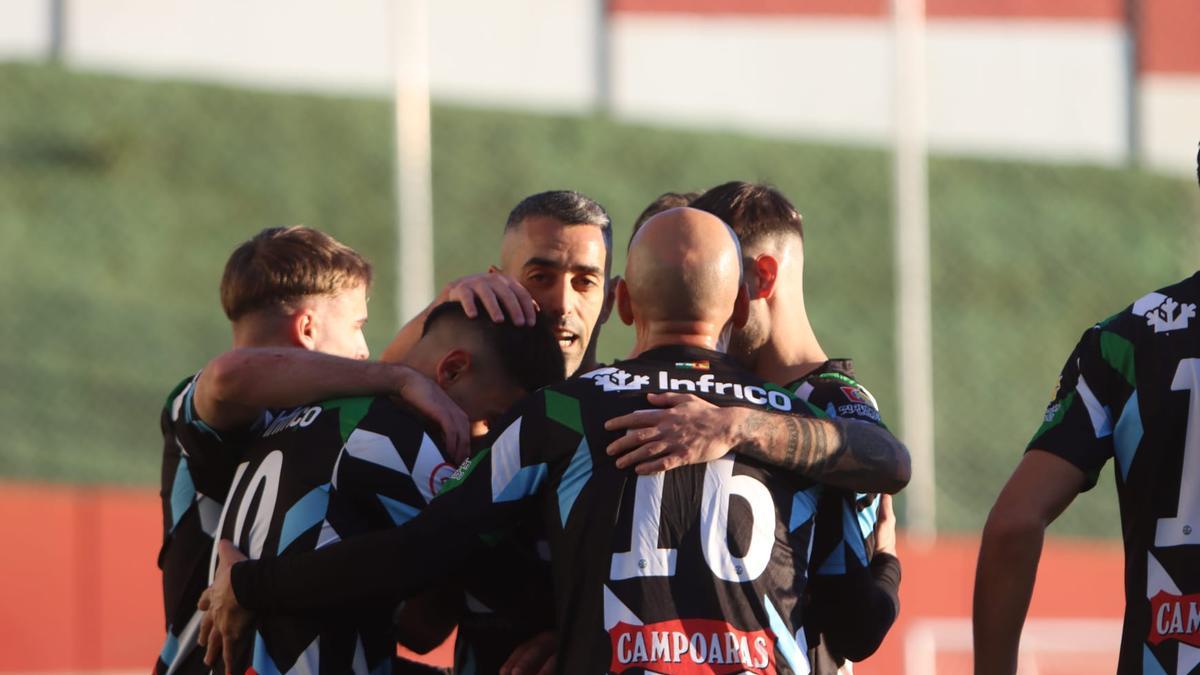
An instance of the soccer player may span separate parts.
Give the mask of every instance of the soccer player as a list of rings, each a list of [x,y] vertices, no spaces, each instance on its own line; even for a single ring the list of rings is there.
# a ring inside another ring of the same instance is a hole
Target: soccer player
[[[850,359],[829,359],[817,339],[806,312],[803,285],[803,227],[801,215],[782,193],[768,186],[736,181],[716,186],[693,200],[691,206],[714,214],[729,224],[741,241],[751,299],[747,325],[733,332],[729,354],[764,379],[780,383],[827,416],[883,426],[874,397],[856,380]],[[883,530],[876,538],[875,523],[880,500],[875,496],[842,489],[827,489],[821,494],[821,514],[811,558],[815,573],[811,587],[816,607],[831,611],[812,611],[808,616],[812,668],[815,673],[836,673],[847,657],[860,661],[875,651],[898,615],[899,562],[894,553],[894,518],[882,519]],[[744,410],[713,406],[690,394],[654,395],[649,400],[668,407],[661,412],[641,413],[610,421],[609,428],[633,430],[610,446],[610,453],[629,453],[617,460],[618,467],[645,464],[640,473],[721,456],[731,446],[769,463],[789,465],[786,458],[775,455],[779,448],[755,444],[758,423]],[[836,646],[819,638],[824,624],[841,621],[855,628],[833,632],[856,639]],[[897,455],[893,475],[906,483],[908,467]],[[818,468],[811,476],[836,481],[841,477],[825,474]]]
[[[287,560],[249,561],[230,566],[237,555],[228,545],[208,596],[215,629],[232,636],[248,608],[264,612],[303,611],[411,595],[534,509],[549,537],[558,619],[558,670],[567,674],[649,669],[670,662],[701,673],[715,667],[795,672],[807,669],[799,598],[816,501],[812,481],[737,455],[667,473],[643,477],[617,468],[603,450],[617,435],[604,429],[605,420],[645,407],[647,392],[694,390],[713,402],[795,413],[800,403],[790,394],[738,369],[720,352],[730,327],[745,320],[747,298],[740,283],[741,260],[735,237],[719,219],[694,209],[675,209],[649,220],[631,247],[625,278],[616,287],[621,318],[635,325],[639,356],[544,389],[518,406],[494,443],[460,468],[422,515],[395,530],[345,541]],[[843,441],[836,426],[824,420],[800,417],[796,452],[806,454]],[[333,578],[331,570],[354,570]],[[868,436],[877,428],[861,425]]]
[[[438,388],[407,366],[369,363],[361,328],[367,318],[366,293],[371,277],[371,265],[356,252],[317,230],[304,227],[268,228],[237,248],[228,260],[220,285],[221,303],[232,325],[234,350],[212,360],[199,374],[187,378],[172,391],[162,412],[163,453],[162,476],[163,543],[157,563],[162,570],[167,636],[154,668],[158,674],[207,672],[196,640],[200,619],[196,602],[207,584],[214,531],[248,431],[266,424],[270,418],[263,406],[286,406],[336,394],[392,393],[401,395],[442,424],[445,435],[465,446],[466,418]],[[273,377],[260,376],[269,369]]]
[[[468,316],[474,317],[481,307],[494,321],[501,322],[509,315],[518,326],[535,321],[535,305],[552,320],[567,364],[567,375],[594,367],[599,330],[611,311],[612,298],[610,281],[612,238],[611,220],[601,205],[577,191],[557,190],[530,195],[517,204],[508,215],[500,248],[499,266],[492,266],[488,272],[464,277],[448,284],[425,312],[447,300],[461,303]],[[424,312],[403,327],[385,351],[383,360],[393,360],[407,351],[420,335]]]
[[[1122,520],[1125,555],[1125,616],[1117,671],[1121,673],[1195,673],[1200,666],[1200,426],[1200,327],[1195,308],[1200,302],[1200,274],[1143,296],[1130,306],[1086,330],[1062,370],[1055,395],[1015,471],[999,495],[984,528],[975,582],[974,605],[975,669],[979,675],[1016,672],[1020,634],[1030,600],[1046,527],[1082,492],[1094,486],[1103,465],[1112,457]]]
[[[425,507],[454,469],[430,435],[423,421],[385,397],[356,397],[310,403],[281,413],[250,440],[232,485],[222,518],[221,537],[232,541],[254,559],[284,558],[341,540],[403,524]],[[482,317],[467,319],[458,303],[445,303],[428,314],[423,336],[409,352],[405,363],[439,384],[474,422],[494,421],[520,399],[542,386],[563,380],[563,359],[548,325],[520,327]],[[385,601],[344,611],[326,611],[309,615],[264,614],[255,622],[253,648],[247,653],[227,654],[234,672],[252,672],[370,673],[389,672],[395,643],[391,632],[394,604]]]

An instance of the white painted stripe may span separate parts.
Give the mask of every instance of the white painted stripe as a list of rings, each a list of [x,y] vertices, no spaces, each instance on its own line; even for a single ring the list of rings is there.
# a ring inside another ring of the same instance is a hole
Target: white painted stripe
[[[1100,402],[1091,390],[1082,374],[1079,375],[1076,389],[1085,405],[1093,426],[1096,438],[1102,438],[1111,435],[1112,431],[1111,414]]]

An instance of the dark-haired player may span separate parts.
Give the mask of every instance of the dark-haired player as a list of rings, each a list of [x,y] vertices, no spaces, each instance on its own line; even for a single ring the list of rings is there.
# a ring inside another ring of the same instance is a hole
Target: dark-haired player
[[[1125,549],[1125,614],[1117,673],[1187,674],[1200,672],[1200,316],[1200,278],[1200,273],[1141,297],[1127,308],[1086,330],[1060,373],[1057,391],[1021,460],[993,506],[984,529],[975,583],[974,606],[975,672],[984,675],[1016,672],[1021,630],[1029,604],[1046,527],[1070,505],[1076,495],[1095,486],[1101,466],[1113,458]]]
[[[799,597],[815,505],[812,481],[737,455],[667,473],[644,477],[616,467],[603,450],[617,435],[603,428],[607,419],[644,407],[649,392],[692,390],[717,403],[793,413],[800,404],[792,395],[736,368],[721,351],[730,325],[744,322],[746,297],[742,290],[736,238],[719,219],[694,209],[675,209],[650,220],[633,244],[617,297],[622,319],[635,323],[637,357],[545,389],[516,407],[512,420],[486,449],[461,468],[425,512],[399,529],[351,540],[288,560],[242,562],[231,569],[224,560],[209,591],[216,628],[233,634],[246,606],[263,612],[300,611],[410,595],[534,509],[549,538],[559,627],[559,673],[660,671],[669,662],[674,672],[740,671],[802,672],[807,668]],[[873,425],[800,418],[798,450],[834,452],[851,435],[861,442],[892,442]],[[336,568],[355,570],[343,580],[316,586],[310,581]]]
[[[196,604],[208,581],[208,568],[221,509],[244,442],[254,428],[266,425],[271,418],[265,407],[284,407],[327,396],[375,393],[401,395],[440,422],[446,435],[461,447],[467,440],[466,418],[437,387],[407,366],[369,363],[361,328],[367,318],[366,294],[371,278],[371,266],[362,256],[319,230],[299,226],[266,229],[238,247],[229,258],[220,285],[221,304],[232,325],[234,350],[215,358],[197,375],[184,379],[169,396],[160,419],[164,439],[162,473],[163,542],[157,563],[162,570],[167,636],[155,665],[156,674],[208,672],[197,644],[200,616]]]
[[[250,440],[230,490],[220,532],[250,558],[284,558],[370,532],[402,525],[423,509],[455,469],[430,435],[425,422],[388,398],[359,397],[311,403],[282,413]],[[563,361],[555,339],[546,326],[518,327],[484,318],[468,319],[457,303],[447,303],[429,312],[422,337],[407,355],[404,363],[438,383],[475,423],[485,426],[530,392],[563,378]],[[391,603],[383,601],[343,612],[331,611],[308,614],[263,614],[254,625],[251,651],[231,656],[234,672],[249,672],[370,673],[389,672],[394,646]],[[338,577],[311,579],[312,585],[337,585]],[[354,575],[353,567],[338,571],[338,575]]]
[[[650,397],[654,403],[668,407],[661,411],[640,413],[611,421],[610,428],[632,430],[609,449],[613,454],[629,453],[617,461],[620,467],[642,463],[641,473],[720,457],[731,446],[773,465],[791,468],[848,489],[827,488],[821,493],[821,514],[812,552],[814,610],[807,615],[811,665],[814,673],[834,674],[847,658],[860,661],[875,651],[898,615],[899,562],[895,555],[893,530],[876,537],[876,516],[881,499],[855,490],[893,491],[906,482],[907,467],[896,454],[871,458],[849,451],[847,461],[875,464],[869,473],[846,472],[828,459],[787,456],[785,443],[771,442],[785,433],[777,428],[788,421],[736,408],[718,408],[686,393]],[[729,352],[738,362],[769,381],[778,382],[829,418],[852,420],[883,426],[875,399],[856,379],[850,359],[829,359],[817,339],[806,312],[803,278],[804,236],[801,214],[781,192],[769,186],[734,181],[714,187],[692,200],[691,206],[712,213],[728,223],[740,239],[751,299],[748,322],[733,332]],[[829,631],[843,641],[838,645],[821,638],[827,627],[840,622],[844,628]],[[884,518],[881,527],[894,528],[894,520]]]
[[[485,273],[467,276],[449,283],[431,304],[430,309],[447,300],[461,303],[468,315],[473,317],[481,309],[496,322],[504,321],[507,314],[519,325],[534,322],[535,306],[551,320],[565,358],[568,376],[594,367],[598,334],[611,309],[612,224],[608,214],[600,204],[585,195],[571,190],[553,190],[527,196],[512,209],[506,220],[499,250],[499,262]],[[403,327],[385,351],[383,359],[392,360],[405,353],[419,335],[423,313]]]

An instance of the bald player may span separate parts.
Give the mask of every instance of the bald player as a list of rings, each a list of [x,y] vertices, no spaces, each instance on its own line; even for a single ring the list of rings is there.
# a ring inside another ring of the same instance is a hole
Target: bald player
[[[737,368],[723,352],[731,330],[746,321],[747,297],[741,282],[741,258],[735,236],[719,218],[694,209],[671,209],[649,220],[632,243],[625,275],[615,291],[620,319],[635,326],[635,357],[544,389],[517,406],[491,445],[462,466],[422,515],[394,531],[361,537],[288,560],[221,563],[211,595],[215,623],[225,631],[247,612],[300,612],[407,597],[444,577],[467,556],[495,540],[522,517],[538,517],[549,538],[554,578],[560,672],[807,672],[801,596],[818,486],[801,476],[731,454],[710,463],[643,477],[618,467],[603,450],[617,435],[604,429],[605,420],[647,407],[647,393],[688,390],[715,404],[799,414],[804,406],[789,393]],[[799,418],[805,438],[835,442],[839,431],[823,419]],[[349,571],[316,588],[305,581],[337,569]]]

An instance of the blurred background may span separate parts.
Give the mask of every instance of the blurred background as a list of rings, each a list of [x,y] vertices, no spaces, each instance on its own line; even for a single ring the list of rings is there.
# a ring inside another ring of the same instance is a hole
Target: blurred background
[[[733,178],[774,184],[792,199],[806,220],[808,309],[827,353],[852,357],[892,428],[911,445],[918,461],[914,483],[899,502],[905,560],[904,621],[860,672],[962,672],[969,657],[969,594],[978,530],[1043,413],[1062,365],[1082,330],[1145,293],[1192,273],[1200,259],[1200,198],[1195,175],[1200,119],[1200,6],[1190,0],[744,0],[372,0],[318,1],[4,0],[0,13],[0,430],[0,672],[146,670],[163,639],[156,556],[160,536],[158,413],[169,389],[231,343],[216,288],[228,252],[264,226],[300,223],[318,227],[365,253],[377,267],[367,339],[378,355],[400,322],[447,282],[495,263],[505,215],[524,196],[547,189],[576,188],[605,204],[614,220],[616,271],[635,216],[661,192],[702,190]],[[1111,470],[1056,523],[1032,610],[1049,635],[1072,635],[1076,654],[1028,642],[1037,672],[1111,670],[1116,655],[1111,630],[1120,612],[1119,518]],[[632,334],[614,318],[601,333],[601,358],[625,357]]]

